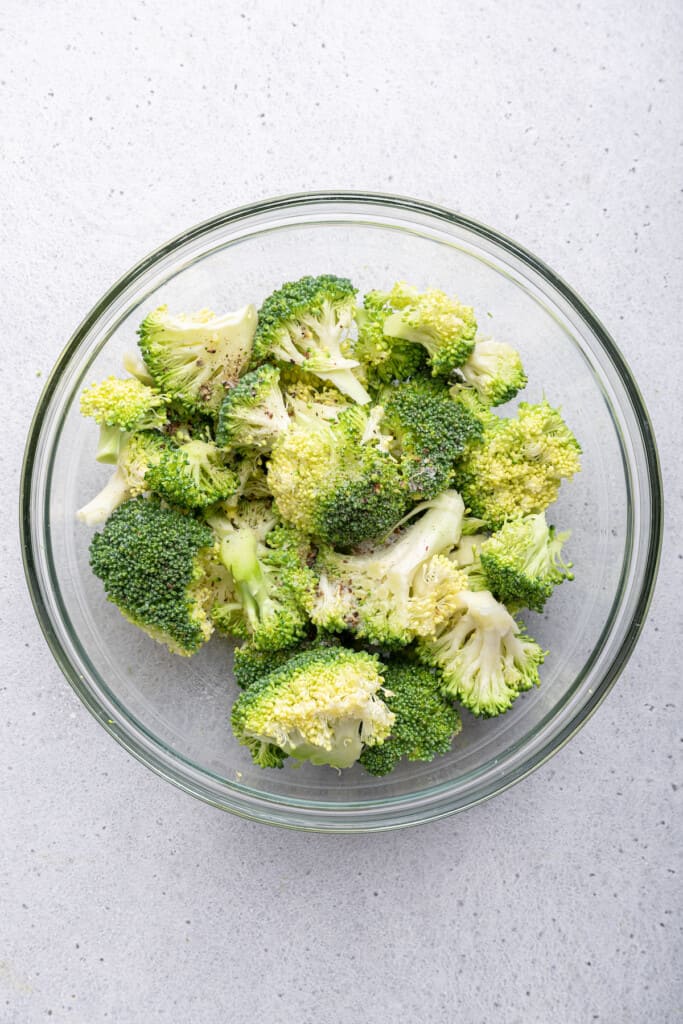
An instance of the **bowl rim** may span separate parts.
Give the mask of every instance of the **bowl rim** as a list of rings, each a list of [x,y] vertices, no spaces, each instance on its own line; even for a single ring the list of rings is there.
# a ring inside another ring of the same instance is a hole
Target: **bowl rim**
[[[212,805],[251,820],[298,830],[343,833],[384,831],[437,820],[477,804],[511,787],[542,765],[572,738],[602,703],[626,665],[645,622],[655,586],[661,551],[663,524],[663,496],[660,463],[653,429],[642,395],[618,346],[594,312],[554,270],[525,248],[489,226],[440,205],[401,195],[357,190],[324,190],[277,195],[231,209],[194,225],[162,244],[127,270],[97,301],[74,331],[49,374],[33,414],[24,451],[19,494],[19,521],[22,558],[29,593],[40,628],[60,669],[80,699],[103,727],[136,759],[184,791]],[[108,715],[91,688],[84,685],[53,626],[40,585],[33,548],[31,501],[35,455],[43,424],[56,384],[92,327],[118,295],[155,264],[181,246],[216,229],[248,217],[330,203],[349,205],[360,203],[431,217],[465,229],[496,245],[548,281],[584,321],[608,357],[629,397],[642,444],[651,512],[644,571],[623,640],[585,702],[573,714],[560,732],[552,736],[535,754],[481,792],[452,807],[447,802],[448,790],[417,811],[385,801],[389,814],[382,814],[382,802],[369,803],[365,814],[362,803],[330,807],[327,817],[319,804],[305,809],[295,804],[292,817],[285,803],[263,797],[253,803],[231,804],[218,800],[209,786],[189,777],[186,761],[184,773],[176,770],[160,754],[161,744],[154,750],[143,747]]]

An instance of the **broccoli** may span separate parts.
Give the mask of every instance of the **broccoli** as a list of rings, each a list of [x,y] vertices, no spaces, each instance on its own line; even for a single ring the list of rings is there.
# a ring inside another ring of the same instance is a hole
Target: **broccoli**
[[[388,337],[384,332],[384,323],[390,311],[373,302],[372,297],[366,296],[363,309],[356,309],[355,317],[358,329],[358,336],[353,346],[353,355],[362,365],[368,386],[378,389],[390,384],[424,375],[427,362],[427,353],[424,347],[418,344]]]
[[[473,351],[462,365],[458,367],[457,375],[462,377],[465,385],[473,388],[481,401],[488,406],[498,406],[510,400],[526,386],[527,380],[518,352],[508,344],[499,342],[492,339],[476,338]],[[463,384],[455,384],[454,395],[462,388]]]
[[[257,369],[249,372],[228,392],[221,404],[216,435],[216,443],[223,448],[270,450],[278,436],[289,428],[289,418],[279,384],[279,370],[271,365],[265,364]]]
[[[466,577],[445,555],[458,541],[464,509],[461,497],[455,491],[446,491],[423,506],[416,506],[415,513],[427,509],[421,518],[390,543],[367,553],[346,555],[321,547],[316,566],[318,581],[313,599],[309,606],[312,621],[319,627],[333,631],[349,630],[374,644],[405,645],[418,635],[430,635],[441,622],[446,621],[457,604],[457,594],[467,584]]]
[[[96,460],[105,463],[116,463],[126,438],[126,432],[160,428],[166,423],[165,396],[134,378],[122,379],[112,376],[83,390],[80,399],[80,411],[83,416],[93,418],[100,428]]]
[[[95,575],[102,581],[108,599],[114,603],[126,618],[156,640],[167,645],[172,652],[183,655],[192,655],[211,634],[212,628],[206,612],[210,591],[207,585],[207,568],[214,542],[210,529],[190,516],[160,504],[157,499],[136,497],[121,505],[112,513],[101,532],[94,535],[90,547],[90,564]]]
[[[516,417],[499,418],[481,406],[482,436],[468,444],[464,453],[456,463],[455,483],[472,513],[484,520],[489,529],[496,530],[507,520],[541,512],[557,499],[562,478],[571,478],[580,468],[581,447],[557,411],[545,400],[538,404],[520,403]],[[472,400],[460,394],[457,401],[473,408]]]
[[[367,297],[370,308],[382,314],[388,312],[382,324],[386,336],[422,345],[427,352],[433,375],[449,375],[466,361],[473,349],[477,325],[472,308],[465,306],[438,289],[430,289],[422,293],[400,281],[388,292],[371,292]]]
[[[124,353],[122,360],[122,366],[130,375],[136,378],[139,382],[148,386],[153,386],[154,382],[143,360],[139,351],[133,351],[129,350]]]
[[[547,525],[545,514],[541,513],[508,522],[497,532],[478,546],[480,568],[474,572],[483,579],[483,589],[488,589],[503,603],[523,606],[541,613],[546,600],[551,596],[554,586],[566,579],[572,580],[571,563],[562,562],[561,550],[570,533],[556,534],[554,528]]]
[[[343,410],[334,421],[321,418],[312,411],[300,409],[294,417],[288,431],[280,437],[271,454],[268,470],[268,485],[282,517],[304,532],[331,544],[350,545],[385,534],[399,521],[412,503],[400,471],[400,465],[384,448],[384,442],[377,430],[376,418],[357,405]]]
[[[297,654],[243,691],[233,706],[231,718],[232,728],[239,742],[248,747],[255,763],[262,767],[281,767],[287,756],[318,765],[329,765],[338,769],[348,768],[357,761],[363,748],[382,742],[389,736],[395,718],[379,695],[383,682],[382,667],[375,656],[338,647],[313,649]]]
[[[193,316],[169,314],[167,306],[161,306],[147,315],[138,330],[140,350],[150,374],[158,388],[190,411],[217,411],[227,389],[233,386],[249,363],[257,320],[255,306],[250,305],[219,317],[210,311],[203,310]]]
[[[325,381],[329,381],[355,402],[362,404],[369,402],[369,396],[353,372],[359,365],[357,361],[345,358],[342,347],[353,319],[356,290],[349,280],[328,274],[316,277],[307,276],[293,282],[286,283],[265,300],[258,313],[258,324],[254,341],[253,365],[268,360],[293,364]]]
[[[167,445],[156,463],[148,469],[146,476],[148,488],[175,504],[187,508],[200,508],[213,504],[234,494],[239,489],[239,476],[224,463],[221,452],[210,441],[192,440],[178,446]]]
[[[492,717],[507,711],[520,692],[539,684],[538,667],[546,656],[537,643],[521,632],[520,627],[504,606],[496,600],[490,592],[463,590],[459,595],[457,611],[439,629],[436,636],[418,641],[418,653],[426,663],[439,668],[443,677],[444,693],[459,701],[477,716]]]
[[[481,434],[480,422],[465,408],[453,402],[447,390],[429,381],[422,380],[397,385],[387,391],[382,425],[395,439],[391,452],[401,460],[402,471],[409,491],[413,498],[431,499],[450,486],[454,473],[454,462],[463,451],[468,440]]]
[[[384,671],[384,686],[383,701],[396,718],[390,735],[382,744],[365,747],[359,759],[360,764],[370,775],[383,776],[392,771],[404,756],[410,761],[432,761],[435,756],[448,753],[454,738],[462,728],[460,716],[449,698],[440,691],[440,679],[433,671],[421,665],[388,661]]]
[[[234,650],[234,658],[233,669],[236,684],[242,689],[246,689],[282,665],[295,655],[305,650],[318,650],[328,648],[332,646],[339,647],[341,643],[338,637],[318,632],[312,639],[305,638],[289,647],[276,650],[270,650],[264,651],[258,648],[250,640]]]
[[[103,489],[89,502],[77,511],[76,515],[79,520],[91,526],[104,522],[117,506],[128,499],[141,494],[150,489],[147,479],[148,472],[162,457],[169,444],[163,436],[153,431],[143,431],[138,433],[123,435],[124,441],[120,447],[116,469]]]

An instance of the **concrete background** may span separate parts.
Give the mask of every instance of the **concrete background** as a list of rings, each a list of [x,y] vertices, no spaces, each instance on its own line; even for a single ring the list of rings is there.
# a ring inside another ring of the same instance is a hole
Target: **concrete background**
[[[2,34],[2,336],[5,436],[1,457],[1,654],[0,1022],[14,1024],[43,1021],[205,1024],[228,1021],[374,1022],[548,1024],[671,1022],[682,1020],[680,913],[681,866],[673,816],[680,807],[681,516],[680,421],[681,365],[682,8],[675,0],[581,3],[532,2],[308,3],[6,1]],[[275,193],[339,186],[410,193],[461,210],[517,238],[569,280],[611,329],[636,374],[654,421],[664,463],[669,518],[660,583],[642,639],[615,691],[578,737],[545,767],[508,793],[463,815],[415,830],[371,837],[322,837],[279,832],[229,817],[190,799],[142,768],[112,742],[83,709],[53,663],[30,607],[21,569],[16,526],[16,502],[23,442],[42,381],[75,325],[111,282],[141,256],[182,229],[225,208]]]

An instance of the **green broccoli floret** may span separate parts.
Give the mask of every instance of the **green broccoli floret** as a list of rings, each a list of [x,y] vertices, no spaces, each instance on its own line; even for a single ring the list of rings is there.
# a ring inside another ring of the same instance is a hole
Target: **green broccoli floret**
[[[111,376],[103,381],[92,385],[83,391],[80,398],[80,411],[83,416],[93,418],[100,428],[96,460],[105,463],[116,463],[126,438],[126,432],[162,428],[166,422],[165,396],[134,378],[122,379]]]
[[[520,627],[504,606],[496,600],[490,592],[464,590],[459,593],[458,608],[432,638],[423,639],[418,642],[419,656],[427,663],[440,669],[444,682],[444,692],[461,703],[476,715],[492,718],[508,710],[520,692],[539,684],[538,667],[546,656],[537,643],[521,632]]]
[[[207,586],[207,565],[210,560],[214,539],[210,530],[190,516],[160,504],[157,500],[137,497],[119,506],[108,519],[101,533],[95,534],[90,544],[90,562],[93,572],[103,583],[108,599],[114,603],[126,618],[156,640],[167,645],[173,653],[192,655],[211,634],[211,625],[206,612],[211,589]]]
[[[366,296],[363,309],[356,309],[355,316],[359,335],[353,345],[353,356],[360,361],[368,386],[376,390],[390,384],[424,375],[427,364],[427,353],[424,347],[418,344],[388,337],[384,332],[384,323],[391,310],[377,305]]]
[[[328,420],[306,410],[299,410],[293,419],[289,429],[275,444],[268,467],[268,484],[282,517],[306,533],[332,544],[351,545],[366,539],[384,535],[399,521],[411,503],[397,460],[385,450],[385,443],[378,430],[375,414],[355,406],[343,410],[335,420]]]
[[[372,309],[388,311],[383,326],[384,333],[391,338],[396,338],[422,345],[426,349],[433,374],[447,376],[464,363],[473,349],[477,326],[472,307],[465,306],[438,289],[429,289],[422,293],[403,282],[399,282],[388,292],[371,292],[367,297]]]
[[[158,461],[148,469],[146,479],[148,487],[171,502],[186,508],[202,508],[228,497],[239,489],[239,477],[224,461],[222,454],[212,442],[193,440],[178,446],[167,445]]]
[[[507,520],[541,512],[557,499],[562,479],[570,479],[580,468],[580,446],[557,410],[545,400],[538,404],[521,403],[514,418],[500,418],[483,409],[483,432],[480,438],[469,443],[464,453],[456,464],[455,483],[472,513],[484,520],[489,529],[496,530]],[[463,395],[458,396],[458,403],[466,400],[471,410],[473,401]]]
[[[465,362],[458,368],[457,373],[468,387],[472,387],[481,401],[488,406],[498,406],[510,400],[527,385],[527,377],[524,371],[519,353],[509,345],[492,339],[476,338],[473,350]],[[454,391],[455,396],[463,385],[456,384]]]
[[[319,627],[333,631],[349,630],[374,644],[405,645],[417,636],[430,635],[440,623],[446,621],[457,604],[457,594],[467,583],[466,577],[445,555],[458,542],[464,509],[461,497],[455,491],[447,491],[414,511],[426,510],[422,517],[391,542],[364,554],[342,554],[327,548],[320,549],[316,566],[318,583],[310,609],[311,619]]]
[[[233,667],[235,682],[241,689],[245,689],[262,679],[301,651],[317,650],[340,646],[340,641],[338,637],[318,632],[312,639],[305,638],[289,647],[277,650],[262,650],[249,641],[235,649]]]
[[[394,455],[400,459],[402,472],[412,498],[430,499],[449,487],[453,479],[455,460],[463,451],[467,442],[481,433],[480,423],[467,409],[453,402],[447,390],[427,379],[395,385],[380,397],[385,400],[382,426],[394,439],[391,449]]]
[[[248,373],[227,393],[220,407],[215,443],[224,448],[246,449],[269,451],[280,434],[289,428],[289,418],[279,384],[280,370],[269,364],[265,364]]]
[[[167,306],[161,306],[146,316],[138,331],[140,350],[151,376],[159,389],[191,411],[201,412],[218,410],[227,389],[234,385],[250,361],[257,320],[255,306],[249,305],[237,311],[218,316],[208,310],[203,310],[192,316],[169,314]]]
[[[562,562],[561,550],[570,533],[556,534],[554,528],[548,526],[544,512],[508,522],[498,531],[478,546],[480,569],[474,571],[483,578],[483,589],[489,589],[502,603],[523,606],[540,613],[555,587],[565,579],[572,580],[571,563]]]
[[[358,760],[364,745],[370,747],[387,739],[395,719],[380,696],[383,681],[382,670],[377,658],[365,652],[350,651],[338,646],[324,649],[312,649],[296,655],[242,692],[233,707],[231,721],[236,738],[250,750],[254,762],[261,767],[281,767],[287,756],[318,765],[329,765],[338,769],[348,768]]]
[[[117,506],[130,498],[141,494],[150,489],[147,479],[147,475],[151,468],[157,464],[167,449],[168,443],[162,435],[153,431],[143,431],[135,434],[123,434],[124,440],[119,449],[117,468],[103,489],[89,502],[77,511],[76,515],[79,520],[90,526],[97,525],[105,521]]]
[[[359,363],[344,356],[342,348],[353,320],[356,290],[348,279],[327,274],[316,277],[307,276],[293,282],[286,283],[265,300],[258,313],[258,325],[254,341],[253,365],[268,360],[294,364],[303,370],[331,383],[355,402],[363,404],[369,401],[369,396],[353,372]]]
[[[436,755],[446,754],[451,749],[452,741],[462,728],[460,716],[450,700],[441,691],[441,679],[435,672],[419,664],[404,663],[389,661],[384,670],[384,686],[383,701],[396,718],[390,735],[382,744],[364,748],[358,761],[369,774],[382,777],[392,771],[403,757],[411,761],[432,761]]]

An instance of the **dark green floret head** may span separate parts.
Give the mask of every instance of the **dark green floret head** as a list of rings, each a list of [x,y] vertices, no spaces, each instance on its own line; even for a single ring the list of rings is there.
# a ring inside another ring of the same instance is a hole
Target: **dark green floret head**
[[[236,473],[224,463],[222,454],[212,442],[193,440],[177,447],[169,445],[164,449],[158,462],[148,470],[146,477],[149,488],[169,501],[186,508],[203,508],[228,497],[238,490],[240,482]]]
[[[90,548],[90,562],[93,572],[103,583],[108,599],[116,605],[126,618],[154,639],[167,645],[173,653],[192,655],[212,633],[206,611],[209,595],[206,584],[207,566],[214,544],[213,532],[190,516],[160,504],[157,500],[138,497],[125,502],[112,513],[101,532],[94,535]]]

